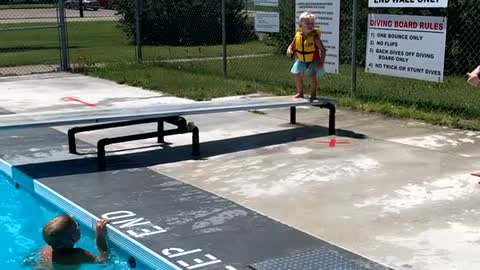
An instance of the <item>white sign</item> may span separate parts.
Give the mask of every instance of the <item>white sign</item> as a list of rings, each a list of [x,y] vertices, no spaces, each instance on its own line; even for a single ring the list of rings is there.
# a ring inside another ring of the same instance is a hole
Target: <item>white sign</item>
[[[448,0],[369,0],[369,7],[378,8],[387,8],[391,7],[396,8],[448,8]]]
[[[256,11],[255,16],[255,30],[258,32],[279,32],[279,13],[277,12],[272,12]]]
[[[255,0],[255,1],[254,5],[257,6],[270,6],[277,7],[278,5],[278,0]]]
[[[299,15],[306,11],[312,12],[316,17],[315,21],[316,27],[320,28],[321,34],[321,39],[326,49],[325,71],[328,73],[339,73],[339,43],[340,45],[339,37],[340,15],[340,0],[296,0],[296,27],[299,27]]]
[[[366,65],[366,72],[393,76],[439,82],[443,82],[446,35],[447,21],[445,17],[416,16],[411,16],[376,14],[369,14],[368,23],[368,31]]]

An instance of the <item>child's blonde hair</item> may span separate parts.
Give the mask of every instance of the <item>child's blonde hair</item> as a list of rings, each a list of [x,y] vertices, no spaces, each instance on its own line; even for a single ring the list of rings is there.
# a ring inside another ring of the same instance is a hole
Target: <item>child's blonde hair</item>
[[[315,20],[315,15],[309,11],[306,11],[301,14],[300,13],[299,20],[299,24],[300,24],[305,20]]]

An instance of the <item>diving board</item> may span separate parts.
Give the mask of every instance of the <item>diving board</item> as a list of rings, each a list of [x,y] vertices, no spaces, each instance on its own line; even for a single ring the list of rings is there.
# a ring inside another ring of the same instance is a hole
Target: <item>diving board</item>
[[[193,155],[199,155],[199,128],[188,122],[183,118],[188,115],[209,114],[228,112],[257,110],[290,107],[290,123],[296,124],[296,107],[303,106],[310,106],[329,109],[329,121],[328,125],[329,135],[335,135],[335,123],[336,103],[333,99],[321,98],[312,100],[306,99],[294,99],[290,97],[243,97],[229,100],[196,102],[180,104],[159,104],[140,107],[108,108],[95,107],[84,110],[65,111],[59,112],[52,111],[35,113],[25,113],[5,115],[0,115],[0,130],[11,129],[46,127],[69,125],[87,125],[71,128],[68,133],[69,147],[70,153],[76,153],[75,140],[75,134],[80,132],[96,130],[154,122],[158,123],[158,129],[154,132],[145,133],[113,138],[105,138],[100,140],[97,145],[98,155],[98,170],[105,170],[105,146],[110,144],[156,137],[161,144],[164,136],[192,132],[192,151]],[[164,130],[164,121],[178,127],[176,129]]]

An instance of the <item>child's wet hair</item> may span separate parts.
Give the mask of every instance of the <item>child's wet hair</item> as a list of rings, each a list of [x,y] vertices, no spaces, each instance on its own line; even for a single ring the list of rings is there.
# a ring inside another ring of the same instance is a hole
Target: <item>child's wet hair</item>
[[[71,217],[67,215],[61,215],[56,217],[51,220],[43,227],[42,236],[44,240],[47,244],[53,248],[59,248],[63,246],[72,240],[72,234],[74,233],[78,226],[75,220]]]

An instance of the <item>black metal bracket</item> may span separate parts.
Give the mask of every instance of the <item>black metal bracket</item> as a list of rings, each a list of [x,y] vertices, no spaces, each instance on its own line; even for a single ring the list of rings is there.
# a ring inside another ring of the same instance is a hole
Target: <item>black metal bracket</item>
[[[69,152],[73,154],[77,154],[75,134],[82,132],[113,128],[132,125],[134,125],[157,122],[158,124],[158,132],[159,136],[158,138],[158,142],[163,142],[163,138],[162,133],[164,128],[164,122],[170,123],[186,129],[187,124],[186,120],[178,116],[173,117],[157,118],[152,118],[133,120],[99,124],[78,127],[74,127],[69,129],[67,134],[68,138]]]
[[[336,121],[336,108],[334,104],[332,103],[323,103],[325,104],[315,105],[313,106],[326,109],[330,110],[329,111],[329,119],[328,134],[331,135],[335,135],[336,133],[336,129],[335,125]],[[291,108],[290,106],[290,123],[292,124],[296,124],[296,107],[292,106]]]
[[[106,155],[105,146],[112,144],[157,137],[157,142],[164,143],[164,137],[167,136],[192,132],[192,155],[196,156],[200,156],[199,137],[199,129],[192,124],[188,124],[184,118],[179,116],[173,116],[175,117],[154,118],[135,120],[126,121],[77,127],[72,128],[68,130],[68,140],[70,153],[77,153],[76,148],[75,134],[82,132],[126,126],[157,122],[157,130],[158,131],[110,138],[102,138],[97,143],[97,171],[103,171],[106,169]],[[164,121],[177,127],[176,129],[164,130]]]
[[[196,156],[200,156],[200,149],[199,128],[187,122],[183,117],[177,116],[170,116],[172,117],[152,118],[124,121],[84,126],[80,127],[74,127],[68,130],[68,138],[69,152],[73,154],[77,154],[75,134],[82,132],[91,131],[118,127],[157,122],[157,131],[145,133],[109,138],[102,138],[97,143],[97,170],[102,171],[106,169],[106,154],[105,147],[110,144],[119,143],[156,137],[158,143],[164,143],[164,137],[167,136],[192,132],[192,155]],[[336,109],[334,103],[323,103],[325,104],[313,105],[314,107],[324,108],[329,110],[329,124],[328,131],[329,135],[336,135],[335,125]],[[290,109],[290,124],[296,124],[296,107],[292,106]],[[176,129],[164,130],[164,123],[166,122],[177,127]]]
[[[335,128],[336,120],[336,108],[334,104],[332,103],[324,103],[326,104],[316,105],[316,107],[327,109],[329,110],[329,121],[328,134],[331,135],[336,135],[336,126]]]
[[[296,124],[296,107],[292,106],[291,108],[290,106],[290,123],[292,124]]]

